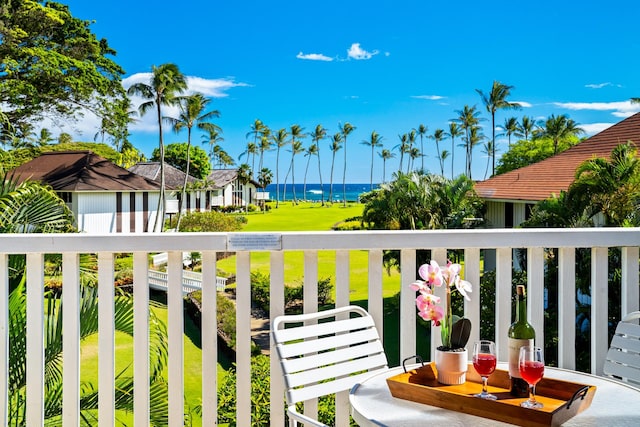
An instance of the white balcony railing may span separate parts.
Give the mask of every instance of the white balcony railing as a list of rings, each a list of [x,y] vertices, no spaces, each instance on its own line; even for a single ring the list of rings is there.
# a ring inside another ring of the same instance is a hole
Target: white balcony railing
[[[134,422],[138,427],[149,424],[149,273],[148,253],[168,252],[168,338],[169,426],[182,426],[184,421],[183,294],[182,288],[183,252],[201,252],[203,289],[202,314],[202,407],[203,425],[215,425],[217,419],[216,252],[236,251],[237,363],[237,426],[251,425],[250,284],[251,252],[270,252],[270,314],[272,318],[284,312],[285,252],[304,251],[304,311],[316,311],[319,251],[335,251],[335,304],[341,306],[349,304],[350,251],[366,251],[368,255],[368,309],[375,319],[379,330],[383,330],[383,250],[399,249],[402,267],[401,278],[399,352],[401,359],[416,354],[414,294],[406,286],[415,279],[417,249],[431,249],[432,258],[444,263],[448,249],[464,250],[465,279],[478,285],[489,252],[495,254],[496,287],[495,302],[495,337],[502,361],[506,359],[506,331],[511,319],[512,248],[527,249],[528,300],[530,320],[538,333],[537,342],[552,339],[544,332],[544,248],[559,248],[558,299],[558,365],[570,369],[575,368],[575,303],[576,297],[575,248],[591,248],[591,371],[600,374],[608,346],[608,247],[621,247],[622,295],[621,314],[639,309],[639,261],[640,229],[562,229],[419,231],[248,233],[185,233],[106,235],[0,235],[0,358],[0,424],[7,424],[8,341],[7,328],[8,254],[26,254],[27,266],[27,426],[41,425],[44,415],[43,285],[44,281],[44,254],[58,253],[63,255],[63,293],[62,298],[64,326],[63,426],[79,425],[80,363],[80,343],[78,305],[79,253],[97,253],[99,290],[99,425],[112,425],[114,418],[114,366],[113,283],[115,254],[132,252],[134,283]],[[271,360],[271,426],[284,426],[283,387],[276,359]],[[476,326],[481,319],[479,292],[473,292],[470,302],[465,302],[465,314]],[[345,396],[339,396],[337,403],[337,425],[348,425],[348,403]],[[478,328],[474,328],[472,340],[479,337]],[[436,345],[439,334],[431,334]],[[480,250],[489,250],[482,258]]]

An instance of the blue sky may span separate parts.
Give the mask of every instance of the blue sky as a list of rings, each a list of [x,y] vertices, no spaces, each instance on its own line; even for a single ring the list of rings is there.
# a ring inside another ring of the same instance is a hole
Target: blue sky
[[[246,147],[251,124],[258,118],[274,130],[298,124],[310,133],[320,123],[333,135],[341,123],[349,122],[356,127],[347,142],[347,182],[370,182],[371,149],[361,143],[375,130],[383,137],[384,148],[392,149],[399,144],[399,136],[423,123],[432,132],[447,125],[465,105],[477,105],[484,118],[484,135],[491,137],[491,121],[475,89],[488,93],[494,80],[514,86],[509,101],[522,103],[523,109],[497,112],[497,125],[510,116],[544,119],[553,114],[566,114],[591,135],[640,110],[628,100],[640,96],[640,38],[636,29],[640,3],[632,0],[603,2],[588,0],[579,3],[545,0],[524,2],[504,1],[325,1],[152,1],[148,0],[96,2],[83,0],[62,0],[76,17],[94,21],[90,29],[117,51],[116,61],[125,69],[124,87],[139,81],[148,82],[151,67],[172,61],[189,79],[190,88],[213,98],[211,108],[222,112],[216,123],[223,129],[223,148],[237,160]],[[131,128],[131,142],[148,156],[159,142],[154,116],[150,113]],[[62,128],[80,140],[93,140],[99,122],[90,117]],[[434,173],[440,170],[433,140],[426,140],[424,166]],[[487,160],[479,147],[473,156],[473,179],[484,179]],[[331,159],[328,139],[320,143],[323,181],[327,183]],[[456,175],[464,171],[464,150],[456,146],[454,170]],[[341,182],[344,152],[337,153],[333,182]],[[186,142],[186,133],[165,132],[165,143]],[[302,182],[306,158],[299,154],[296,163],[296,182]],[[382,162],[376,149],[374,182],[382,181]],[[387,180],[399,164],[399,154],[387,163]],[[265,155],[265,165],[275,171],[275,152]],[[317,167],[310,167],[307,182],[318,182]],[[281,177],[291,155],[281,151]],[[506,138],[497,139],[497,148],[500,153],[507,149]],[[195,134],[193,141],[200,145],[202,136]],[[449,138],[442,148],[452,151]]]

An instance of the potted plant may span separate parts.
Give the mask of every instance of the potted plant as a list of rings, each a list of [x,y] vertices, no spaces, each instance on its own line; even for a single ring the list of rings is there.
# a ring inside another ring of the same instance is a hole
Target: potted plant
[[[448,262],[446,267],[440,267],[434,259],[428,264],[424,264],[419,267],[418,273],[422,280],[417,280],[411,284],[411,289],[418,292],[416,304],[420,317],[427,321],[431,321],[441,328],[442,345],[436,349],[436,368],[438,375],[438,381],[445,384],[461,384],[465,382],[468,363],[467,351],[466,346],[470,337],[471,327],[471,320],[453,315],[451,308],[451,292],[456,289],[469,301],[468,293],[472,291],[471,283],[461,279],[460,274],[461,268],[460,264]],[[446,311],[440,306],[441,298],[434,294],[434,287],[446,287]]]

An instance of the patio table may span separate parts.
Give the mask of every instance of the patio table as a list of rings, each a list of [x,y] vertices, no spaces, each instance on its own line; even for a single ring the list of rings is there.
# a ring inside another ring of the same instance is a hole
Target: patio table
[[[385,379],[404,372],[401,366],[371,377],[354,387],[349,395],[353,419],[362,427],[369,426],[406,427],[430,425],[463,426],[484,426],[511,425],[494,420],[392,397]],[[549,367],[545,367],[545,377],[567,381],[592,385],[597,387],[593,400],[589,408],[567,421],[563,426],[640,426],[640,390],[617,381],[607,378],[579,372]],[[498,363],[498,369],[507,369],[507,363]],[[406,368],[414,369],[419,365]]]

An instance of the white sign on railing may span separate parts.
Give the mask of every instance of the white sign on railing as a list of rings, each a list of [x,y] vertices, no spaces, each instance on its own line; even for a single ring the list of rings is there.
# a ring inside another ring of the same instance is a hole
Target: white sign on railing
[[[228,235],[227,245],[228,251],[240,251],[263,250],[282,250],[282,235],[278,233],[259,234],[247,233],[232,233]]]

